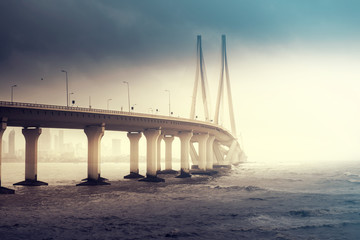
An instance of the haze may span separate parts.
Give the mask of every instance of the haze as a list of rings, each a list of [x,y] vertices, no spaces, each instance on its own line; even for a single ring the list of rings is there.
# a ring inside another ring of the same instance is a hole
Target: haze
[[[131,104],[136,112],[153,113],[168,115],[168,89],[171,93],[171,107],[175,116],[189,117],[191,98],[196,66],[196,35],[202,35],[205,61],[212,101],[214,105],[220,72],[221,34],[226,34],[229,66],[238,135],[245,149],[249,161],[339,161],[359,159],[360,131],[360,83],[359,13],[360,5],[358,1],[345,0],[291,1],[282,0],[266,1],[171,1],[165,0],[141,1],[10,1],[0,1],[0,101],[10,101],[10,89],[15,83],[14,101],[60,105],[66,105],[65,74],[60,70],[65,69],[69,74],[69,88],[76,106],[88,108],[90,95],[92,107],[106,109],[108,100],[110,110],[128,110],[127,87],[122,81],[129,81]],[[222,123],[228,128],[227,117],[225,108]],[[200,106],[197,111],[200,120],[204,117]],[[73,137],[81,137],[79,132],[73,132]]]

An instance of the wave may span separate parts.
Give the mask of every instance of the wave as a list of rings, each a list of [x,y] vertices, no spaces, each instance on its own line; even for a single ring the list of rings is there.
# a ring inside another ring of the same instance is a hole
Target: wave
[[[216,189],[220,189],[240,191],[254,192],[255,191],[266,191],[266,189],[255,186],[250,186],[252,185],[248,186],[219,186],[219,185],[212,188]]]
[[[249,200],[258,201],[265,201],[265,199],[261,198],[248,198]]]
[[[355,174],[350,172],[345,172],[344,175],[350,177],[356,177],[360,178],[360,175],[359,174]]]
[[[354,183],[360,183],[360,179],[348,179],[347,182]]]
[[[289,216],[269,215],[259,215],[255,217],[250,217],[249,221],[252,226],[252,229],[256,229],[260,228],[265,229],[268,231],[287,231],[303,229],[302,230],[310,229],[331,228],[337,228],[341,227],[345,225],[359,225],[358,221],[354,221],[342,219],[332,218],[325,218],[321,216],[322,214],[316,211],[300,210],[298,211],[290,211]],[[319,210],[319,212],[324,211],[326,212],[330,210]]]
[[[315,210],[295,210],[289,211],[289,215],[299,217],[310,217],[321,216],[326,215],[330,213],[330,210],[328,209],[317,209]]]

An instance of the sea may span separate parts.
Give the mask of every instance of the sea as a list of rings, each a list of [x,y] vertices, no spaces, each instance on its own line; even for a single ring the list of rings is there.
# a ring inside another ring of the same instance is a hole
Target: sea
[[[49,183],[49,186],[33,187],[12,187],[13,183],[24,180],[24,163],[2,163],[2,185],[16,190],[15,195],[0,195],[0,240],[97,239],[101,240],[112,239],[269,239],[360,239],[360,161],[318,162],[297,163],[293,162],[254,162],[248,161],[212,176],[196,175],[186,179],[174,178],[174,175],[159,175],[166,180],[162,183],[152,183],[122,179],[129,171],[129,163],[101,163],[102,177],[108,178],[111,185],[105,186],[74,186],[86,177],[87,167],[86,163],[38,163],[38,179]],[[145,163],[140,164],[141,173],[145,173]],[[175,163],[174,168],[179,168],[179,164]]]

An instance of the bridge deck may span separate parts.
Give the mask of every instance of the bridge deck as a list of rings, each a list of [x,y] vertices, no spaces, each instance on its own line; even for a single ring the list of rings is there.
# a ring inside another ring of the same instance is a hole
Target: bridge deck
[[[0,118],[7,118],[7,126],[28,127],[61,128],[78,129],[83,129],[87,126],[92,125],[98,125],[104,123],[107,130],[134,132],[141,131],[152,128],[160,128],[167,134],[175,134],[181,131],[188,131],[192,130],[194,134],[201,133],[208,133],[214,135],[216,139],[226,145],[230,145],[234,138],[229,131],[220,126],[209,122],[173,117],[129,112],[88,108],[72,107],[38,104],[14,102],[8,102],[0,101]]]

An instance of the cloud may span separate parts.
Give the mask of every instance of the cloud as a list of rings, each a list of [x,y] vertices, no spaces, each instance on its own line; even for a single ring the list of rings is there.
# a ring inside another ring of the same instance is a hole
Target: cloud
[[[357,24],[360,19],[357,13],[360,3],[350,0],[341,2],[333,0],[305,1],[268,0],[246,1],[230,0],[226,1],[188,0],[181,1],[167,0],[143,1],[139,0],[131,1],[60,0],[50,1],[43,0],[13,1],[0,1],[0,28],[1,32],[0,45],[0,77],[5,78],[38,77],[39,73],[49,74],[51,70],[58,71],[61,67],[84,73],[94,70],[106,70],[108,65],[139,66],[160,61],[166,63],[173,61],[173,66],[194,56],[197,34],[202,34],[206,54],[212,51],[219,51],[220,35],[224,33],[236,44],[258,46],[284,45],[294,42],[317,43],[322,46],[328,42],[342,42],[346,39],[356,42],[358,38]]]
[[[89,58],[97,60],[108,57],[114,57],[138,60],[144,57],[161,55],[167,52],[176,50],[181,53],[180,49],[194,40],[194,35],[208,32],[227,33],[252,41],[276,41],[287,39],[293,35],[324,33],[339,33],[355,26],[355,20],[360,20],[355,9],[359,7],[359,3],[352,1],[294,1],[277,0],[273,1],[166,1],[162,0],[152,1],[71,1],[67,0],[61,1],[2,1],[0,18],[2,35],[1,42],[0,61],[5,62],[15,51],[40,57],[51,56],[74,59]]]

